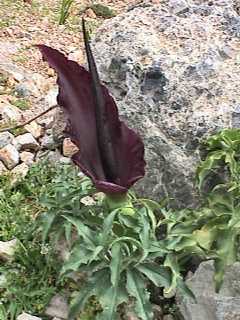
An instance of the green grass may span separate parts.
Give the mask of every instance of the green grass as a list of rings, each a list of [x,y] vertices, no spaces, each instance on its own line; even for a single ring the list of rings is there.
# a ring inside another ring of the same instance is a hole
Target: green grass
[[[67,290],[70,294],[75,290],[75,286],[71,281],[61,280],[59,276],[61,265],[51,244],[48,238],[43,244],[39,221],[40,215],[46,210],[45,203],[45,198],[52,199],[52,206],[58,207],[58,201],[59,197],[55,197],[55,188],[59,187],[57,192],[64,193],[72,192],[71,188],[77,188],[78,178],[76,168],[70,165],[51,165],[44,161],[42,163],[36,164],[31,168],[26,178],[12,188],[10,181],[11,177],[7,175],[0,176],[0,241],[6,241],[14,239],[18,239],[19,244],[12,262],[6,262],[0,261],[0,279],[3,275],[5,279],[3,284],[0,283],[0,320],[16,320],[18,314],[25,312],[41,317],[44,320],[51,319],[43,315],[44,311],[50,300],[55,293],[60,293]],[[80,316],[79,320],[94,320],[98,306],[95,301],[90,301],[84,313]]]
[[[21,110],[26,110],[30,108],[30,104],[28,99],[22,98],[18,98],[20,99],[13,100],[11,103],[15,106]]]

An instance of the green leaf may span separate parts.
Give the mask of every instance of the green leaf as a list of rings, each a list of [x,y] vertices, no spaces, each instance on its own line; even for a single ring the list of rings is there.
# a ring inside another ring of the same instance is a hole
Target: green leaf
[[[92,250],[90,250],[83,245],[82,244],[80,245],[76,245],[73,249],[68,260],[64,263],[61,272],[61,274],[64,274],[69,271],[77,271],[79,267],[83,264],[88,264],[91,258],[92,260],[93,254]]]
[[[115,209],[117,210],[113,210],[104,220],[103,225],[103,231],[101,235],[100,236],[100,241],[102,245],[105,245],[108,239],[108,237],[112,230],[114,221],[116,215],[119,211],[121,209]]]
[[[45,242],[46,241],[50,230],[56,218],[56,215],[57,214],[48,212],[49,213],[45,213],[41,216],[42,238],[43,242]]]
[[[120,318],[120,316],[117,311],[117,306],[123,303],[123,302],[127,303],[128,301],[128,296],[123,284],[119,282],[117,286],[111,286],[107,288],[105,292],[102,291],[100,297],[99,295],[99,299],[103,309],[103,312],[97,316],[97,320],[116,320]]]
[[[74,217],[62,216],[74,225],[77,229],[78,234],[82,237],[88,246],[93,250],[95,250],[96,244],[94,240],[96,237],[95,238],[95,233],[88,227],[82,223],[79,219],[73,218]]]
[[[112,257],[110,264],[111,276],[111,282],[113,286],[117,286],[119,281],[121,269],[122,257],[121,250],[121,246],[119,243],[115,243],[112,247],[111,249],[111,253]]]
[[[171,283],[171,274],[167,268],[157,265],[159,264],[153,263],[143,263],[136,266],[136,269],[142,273],[158,287],[169,287]]]
[[[152,320],[153,318],[153,314],[151,304],[149,301],[149,293],[146,288],[146,283],[143,277],[139,271],[135,269],[131,269],[127,270],[127,290],[130,296],[135,297],[136,299],[135,310],[137,315],[143,320]]]
[[[213,242],[215,239],[216,233],[217,231],[215,227],[211,228],[207,228],[209,227],[206,225],[199,230],[195,230],[192,235],[194,240],[199,244],[199,246],[207,250],[210,250]]]
[[[91,282],[92,283],[88,282],[88,283],[82,286],[80,291],[75,298],[70,308],[69,317],[70,320],[74,320],[77,315],[83,310],[86,303],[90,297],[94,295],[95,283]]]
[[[207,156],[206,160],[201,163],[197,170],[197,184],[199,189],[201,189],[203,185],[203,183],[206,177],[210,172],[211,171],[219,166],[219,161],[223,159],[224,158],[226,153],[224,151],[220,150],[221,151],[216,151],[212,153],[211,153]]]
[[[223,279],[224,273],[227,267],[228,266],[232,265],[237,259],[237,243],[236,241],[237,233],[230,229],[231,230],[222,230],[219,232],[219,236],[217,240],[216,246],[217,250],[217,257],[215,261],[215,279],[216,289],[217,293],[220,289]]]

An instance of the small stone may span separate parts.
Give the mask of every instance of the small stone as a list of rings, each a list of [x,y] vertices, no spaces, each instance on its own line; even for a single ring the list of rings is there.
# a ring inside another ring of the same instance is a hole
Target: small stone
[[[0,148],[2,148],[6,146],[6,145],[11,143],[13,141],[14,137],[11,133],[6,131],[7,132],[4,132],[0,133]]]
[[[12,169],[19,163],[19,154],[17,150],[13,145],[9,144],[4,147],[0,149],[0,159],[4,164],[7,168],[11,170]]]
[[[22,114],[20,110],[16,107],[5,101],[2,101],[0,98],[0,123],[17,122],[21,120],[22,116]]]
[[[24,151],[20,153],[20,160],[28,165],[32,165],[33,164],[35,155],[33,153],[26,151]]]
[[[8,171],[4,164],[0,161],[0,175],[1,175]]]
[[[163,318],[163,320],[174,320],[174,317],[172,315],[168,314],[169,315],[165,315]]]
[[[62,143],[64,138],[64,130],[66,126],[66,117],[64,113],[61,109],[57,108],[55,111],[54,115],[54,119],[52,127],[52,132],[54,140],[59,143],[59,142]]]
[[[163,312],[161,306],[153,304],[155,305],[151,306],[153,307],[154,319],[155,320],[162,320]]]
[[[41,320],[43,319],[35,316],[32,316],[32,315],[25,313],[20,314],[17,318],[17,320]]]
[[[58,104],[57,101],[58,89],[59,88],[55,87],[51,89],[50,89],[46,95],[45,100],[45,104],[46,102],[47,107],[51,107]]]
[[[48,116],[47,118],[41,119],[37,121],[39,125],[41,125],[45,130],[46,128],[46,130],[51,128],[53,124],[54,118],[53,120],[53,116]]]
[[[13,258],[16,248],[17,244],[17,240],[16,239],[12,239],[14,240],[6,241],[7,242],[0,241],[0,259],[6,261],[11,261]]]
[[[188,11],[189,7],[188,2],[187,4],[186,0],[170,0],[169,3],[170,8],[171,8],[173,13],[177,15],[182,13],[186,13],[184,12]]]
[[[32,134],[33,137],[37,139],[43,135],[44,134],[44,130],[42,126],[37,123],[37,122],[34,121],[24,127],[28,132]]]
[[[14,143],[14,144],[18,150],[34,150],[34,151],[38,150],[40,146],[39,145],[38,143],[31,133],[26,133],[21,135],[20,135],[15,138]]]
[[[65,138],[63,142],[63,155],[67,157],[70,157],[79,151],[78,147],[72,142],[70,138]]]
[[[62,296],[58,294],[51,299],[50,303],[45,312],[46,315],[54,317],[58,317],[62,319],[68,319],[68,305],[66,300],[65,297]]]
[[[85,205],[87,206],[91,206],[96,204],[96,202],[93,198],[89,196],[86,196],[82,198],[80,202]]]
[[[47,72],[48,76],[52,77],[56,74],[55,73],[54,69],[50,68],[48,68]]]
[[[12,180],[11,181],[12,185],[13,185],[19,181],[25,178],[29,170],[29,168],[27,164],[26,163],[22,163],[20,164],[14,168],[11,172],[12,176]]]
[[[132,312],[127,312],[125,316],[125,320],[140,320],[140,318],[139,318]]]
[[[52,135],[46,135],[42,138],[41,143],[42,150],[43,149],[54,150],[60,145],[54,141],[56,140],[54,140]]]
[[[91,19],[96,19],[97,17],[94,11],[90,8],[88,8],[85,12],[86,16]]]

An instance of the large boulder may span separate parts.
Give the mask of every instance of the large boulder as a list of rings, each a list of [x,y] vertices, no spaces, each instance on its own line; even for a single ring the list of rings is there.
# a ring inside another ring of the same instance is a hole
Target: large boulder
[[[199,141],[205,136],[225,127],[240,126],[240,103],[239,99],[240,85],[240,55],[239,51],[240,25],[240,19],[237,6],[230,0],[214,0],[210,1],[198,0],[171,0],[169,1],[159,1],[159,5],[153,5],[148,1],[124,14],[118,16],[105,22],[98,31],[93,43],[93,48],[101,78],[117,101],[121,117],[127,121],[129,125],[137,130],[144,139],[146,151],[147,169],[146,177],[138,185],[138,190],[142,193],[158,199],[166,196],[175,199],[174,206],[195,206],[197,197],[194,187],[194,174],[198,158],[198,151]]]
[[[186,283],[193,292],[196,298],[196,303],[190,298],[183,297],[179,294],[177,299],[180,310],[185,320],[240,320],[240,263],[238,262],[228,268],[225,274],[223,284],[219,293],[215,293],[214,276],[214,270],[213,261],[209,261],[201,263],[201,264],[193,276],[188,279]]]

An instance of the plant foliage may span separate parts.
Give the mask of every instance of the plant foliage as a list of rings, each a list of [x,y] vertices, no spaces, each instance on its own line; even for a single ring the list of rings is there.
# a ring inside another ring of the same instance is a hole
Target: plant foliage
[[[61,4],[60,13],[59,21],[59,25],[64,25],[66,21],[69,16],[71,7],[74,1],[75,0],[62,0]]]
[[[163,211],[165,218],[160,225],[166,225],[167,233],[165,241],[166,249],[173,249],[179,260],[179,265],[186,265],[186,261],[190,261],[192,255],[196,255],[201,259],[213,259],[215,264],[215,277],[216,289],[219,290],[223,280],[224,272],[228,266],[234,263],[238,258],[238,254],[240,227],[240,140],[240,129],[226,129],[217,134],[210,137],[204,143],[207,153],[197,170],[197,183],[200,190],[208,183],[208,192],[205,196],[205,202],[203,206],[196,210],[191,210],[185,209],[179,212],[167,211]]]
[[[156,238],[156,222],[154,214],[147,201],[142,200],[132,199],[136,211],[134,215],[124,215],[119,208],[109,213],[106,207],[102,206],[102,212],[98,212],[98,216],[93,220],[91,215],[87,216],[83,219],[73,217],[65,216],[66,220],[72,224],[76,229],[78,237],[73,244],[69,258],[65,263],[62,269],[62,273],[65,277],[73,272],[80,273],[87,273],[88,277],[80,289],[73,302],[70,317],[72,320],[82,310],[90,297],[96,297],[99,301],[102,307],[102,312],[98,314],[96,319],[119,319],[118,306],[129,302],[132,297],[135,302],[134,309],[135,313],[143,320],[153,319],[152,307],[149,300],[150,294],[147,288],[149,281],[158,287],[162,287],[167,294],[176,290],[177,285],[186,293],[192,295],[183,282],[175,257],[171,254],[171,250],[167,250]],[[157,260],[166,262],[157,263]]]

